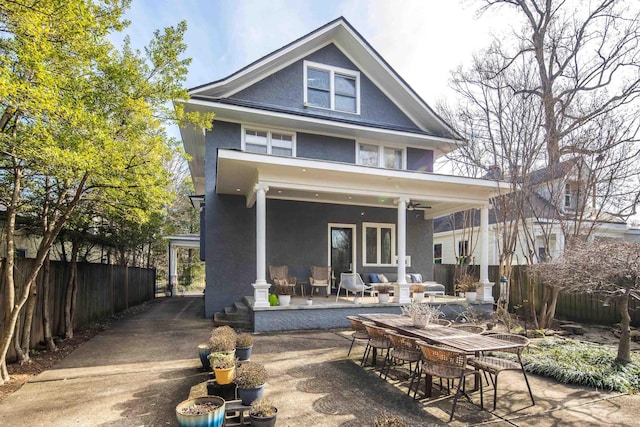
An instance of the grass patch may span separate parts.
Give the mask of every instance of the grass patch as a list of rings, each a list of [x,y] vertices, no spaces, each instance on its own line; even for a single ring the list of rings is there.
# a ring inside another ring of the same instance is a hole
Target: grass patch
[[[632,363],[625,365],[614,362],[617,352],[603,346],[566,339],[547,338],[529,346],[523,357],[526,371],[553,378],[563,383],[587,386],[599,389],[629,393],[640,393],[640,356],[632,352]]]

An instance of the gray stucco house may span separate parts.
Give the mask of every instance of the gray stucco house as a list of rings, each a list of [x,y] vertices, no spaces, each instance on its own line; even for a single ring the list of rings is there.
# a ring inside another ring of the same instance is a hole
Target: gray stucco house
[[[359,273],[386,272],[397,274],[400,291],[399,302],[409,302],[409,285],[404,281],[405,273],[418,272],[428,281],[433,278],[433,218],[472,207],[480,207],[486,219],[488,200],[500,192],[498,182],[432,173],[434,160],[466,142],[420,98],[360,34],[343,18],[339,18],[224,78],[191,89],[186,111],[213,111],[216,117],[211,131],[185,127],[181,131],[195,188],[201,202],[201,245],[206,263],[206,313],[208,317],[246,295],[253,296],[256,308],[268,306],[269,279],[267,273],[269,265],[288,265],[290,274],[306,281],[311,265],[331,265],[336,277],[348,269]],[[481,278],[488,284],[488,273]]]

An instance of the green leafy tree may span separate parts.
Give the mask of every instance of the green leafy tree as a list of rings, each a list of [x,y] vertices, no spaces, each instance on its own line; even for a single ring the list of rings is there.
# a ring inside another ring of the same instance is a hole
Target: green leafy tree
[[[5,271],[6,289],[3,326],[0,339],[0,384],[9,379],[6,367],[6,355],[13,337],[19,316],[35,284],[35,280],[56,238],[74,212],[85,202],[127,208],[128,217],[143,223],[169,201],[169,176],[163,165],[172,155],[172,147],[162,128],[165,119],[207,128],[211,127],[212,115],[186,114],[179,101],[189,99],[182,85],[189,61],[183,58],[185,23],[156,32],[144,52],[132,50],[127,40],[120,52],[106,39],[110,32],[123,30],[127,24],[122,17],[129,0],[44,0],[36,2],[18,0],[0,2],[0,201],[6,208],[6,235],[7,259]],[[34,201],[39,194],[48,200],[46,218],[33,269],[25,274],[26,280],[18,285],[13,276],[14,241],[16,218],[24,213],[38,211]]]

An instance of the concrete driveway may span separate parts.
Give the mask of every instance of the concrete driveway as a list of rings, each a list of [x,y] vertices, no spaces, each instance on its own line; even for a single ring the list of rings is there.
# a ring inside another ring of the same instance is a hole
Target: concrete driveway
[[[201,371],[196,346],[208,339],[212,325],[205,318],[202,297],[187,297],[180,298],[161,298],[144,313],[115,323],[113,327],[84,344],[53,369],[45,372],[0,403],[0,426],[158,426],[177,425],[174,413],[175,405],[187,397],[192,388],[208,380],[208,374]],[[362,369],[357,362],[363,347],[356,347],[349,360],[345,358],[350,343],[349,331],[308,331],[257,335],[252,360],[264,363],[271,374],[265,392],[279,407],[278,426],[371,426],[375,414],[386,411],[402,416],[410,426],[430,426],[446,424],[451,398],[415,401],[407,396],[402,381],[383,381],[372,368]],[[498,408],[494,413],[479,410],[476,406],[462,399],[452,425],[489,424],[503,426],[617,425],[640,426],[640,398],[563,385],[537,376],[530,377],[537,405],[531,406],[521,375],[508,373],[501,377]],[[477,393],[471,395],[476,404],[480,401]]]

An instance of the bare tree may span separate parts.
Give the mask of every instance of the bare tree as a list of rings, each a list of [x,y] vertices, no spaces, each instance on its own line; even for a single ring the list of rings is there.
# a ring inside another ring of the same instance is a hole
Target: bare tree
[[[532,271],[536,272],[543,282],[563,292],[590,294],[606,302],[615,302],[621,317],[621,333],[616,361],[626,363],[631,362],[630,353],[630,325],[629,302],[632,297],[640,300],[640,243],[615,240],[598,240],[591,242],[576,240],[571,246],[560,258],[551,262],[538,264],[530,267]]]

